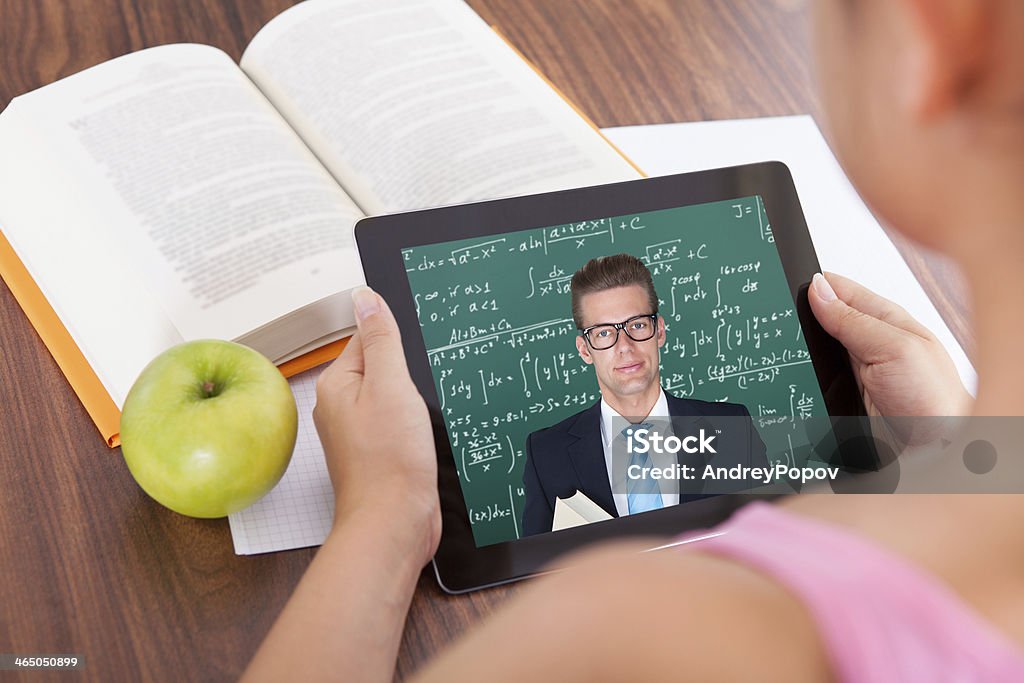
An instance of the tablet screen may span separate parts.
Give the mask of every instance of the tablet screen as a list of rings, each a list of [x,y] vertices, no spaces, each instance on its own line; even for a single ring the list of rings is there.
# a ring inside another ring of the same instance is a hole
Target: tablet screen
[[[591,415],[588,426],[599,425],[603,387],[613,386],[615,373],[630,372],[632,367],[610,368],[603,359],[626,334],[640,348],[655,343],[651,376],[672,404],[691,399],[744,407],[770,461],[795,463],[807,440],[800,430],[772,430],[772,423],[827,414],[762,198],[754,196],[411,247],[401,252],[475,541],[478,547],[513,540],[550,529],[550,516],[539,520],[530,509],[531,486],[550,491],[555,474],[532,466],[544,457],[543,449],[558,448],[560,431],[570,430],[579,415]],[[639,301],[625,320],[573,320],[571,277],[593,258],[630,253],[649,270],[656,298],[656,311]],[[633,509],[626,491],[615,489],[612,515],[638,514],[643,506]],[[610,324],[581,336],[577,324]]]

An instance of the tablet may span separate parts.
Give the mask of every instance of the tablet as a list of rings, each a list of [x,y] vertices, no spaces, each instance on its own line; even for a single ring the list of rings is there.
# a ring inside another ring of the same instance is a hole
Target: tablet
[[[673,419],[683,413],[736,424],[743,451],[782,469],[828,459],[805,426],[812,418],[865,413],[844,349],[820,328],[809,308],[805,291],[819,267],[789,170],[777,161],[365,218],[354,229],[367,283],[386,299],[398,320],[410,373],[430,411],[437,449],[443,529],[434,567],[442,589],[457,593],[538,574],[558,555],[602,539],[645,535],[656,546],[687,531],[714,526],[752,498],[748,493],[683,491],[682,474],[675,490],[623,488],[613,476],[610,452],[612,417],[602,391],[621,396],[658,382]],[[601,277],[616,277],[591,266],[588,292],[576,281],[580,310],[572,309],[574,273],[597,261],[648,271],[653,287],[600,289]],[[639,300],[622,301],[604,296],[609,292],[645,292]],[[755,495],[776,495],[770,487],[756,490]],[[732,435],[708,428],[724,440]]]

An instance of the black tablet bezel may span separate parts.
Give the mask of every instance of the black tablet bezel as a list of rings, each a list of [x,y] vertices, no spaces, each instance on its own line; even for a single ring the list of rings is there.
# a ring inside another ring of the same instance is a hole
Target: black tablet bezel
[[[383,296],[398,319],[410,373],[429,408],[437,451],[442,513],[442,539],[433,564],[442,589],[455,593],[516,580],[539,572],[558,555],[599,540],[637,535],[670,537],[692,529],[709,527],[725,519],[733,510],[750,500],[750,496],[718,496],[629,517],[481,547],[476,547],[447,432],[441,412],[401,252],[412,247],[607,217],[660,210],[760,195],[772,225],[773,234],[829,416],[864,415],[864,409],[845,349],[821,328],[809,308],[806,291],[812,276],[820,270],[789,169],[783,163],[775,161],[546,193],[362,218],[355,226],[355,235],[367,284]]]

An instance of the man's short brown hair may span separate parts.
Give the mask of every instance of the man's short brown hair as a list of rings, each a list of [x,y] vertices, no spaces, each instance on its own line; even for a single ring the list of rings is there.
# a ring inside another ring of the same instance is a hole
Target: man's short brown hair
[[[637,285],[642,287],[647,292],[650,310],[645,312],[656,313],[658,309],[658,297],[653,284],[651,273],[641,260],[629,254],[623,253],[591,259],[573,274],[570,284],[572,314],[577,330],[585,327],[582,319],[581,302],[584,295],[618,287]],[[593,321],[591,322],[616,322],[620,321]]]

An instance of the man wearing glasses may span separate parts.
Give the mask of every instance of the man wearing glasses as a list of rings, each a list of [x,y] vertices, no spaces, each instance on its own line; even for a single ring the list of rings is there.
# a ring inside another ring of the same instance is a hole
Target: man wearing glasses
[[[706,424],[705,417],[726,417],[731,450],[740,449],[739,461],[754,466],[767,466],[766,450],[752,423],[746,407],[737,404],[678,398],[664,391],[660,384],[659,354],[666,341],[665,322],[658,312],[658,299],[649,270],[639,259],[626,253],[591,259],[571,279],[571,302],[573,319],[579,333],[574,342],[583,362],[594,366],[602,400],[553,426],[531,433],[526,441],[525,490],[523,536],[551,531],[556,497],[566,499],[580,491],[614,518],[680,503],[679,489],[664,481],[622,479],[624,442],[630,423],[647,425],[659,418],[692,416]],[[613,477],[613,446],[618,438],[617,463]]]

